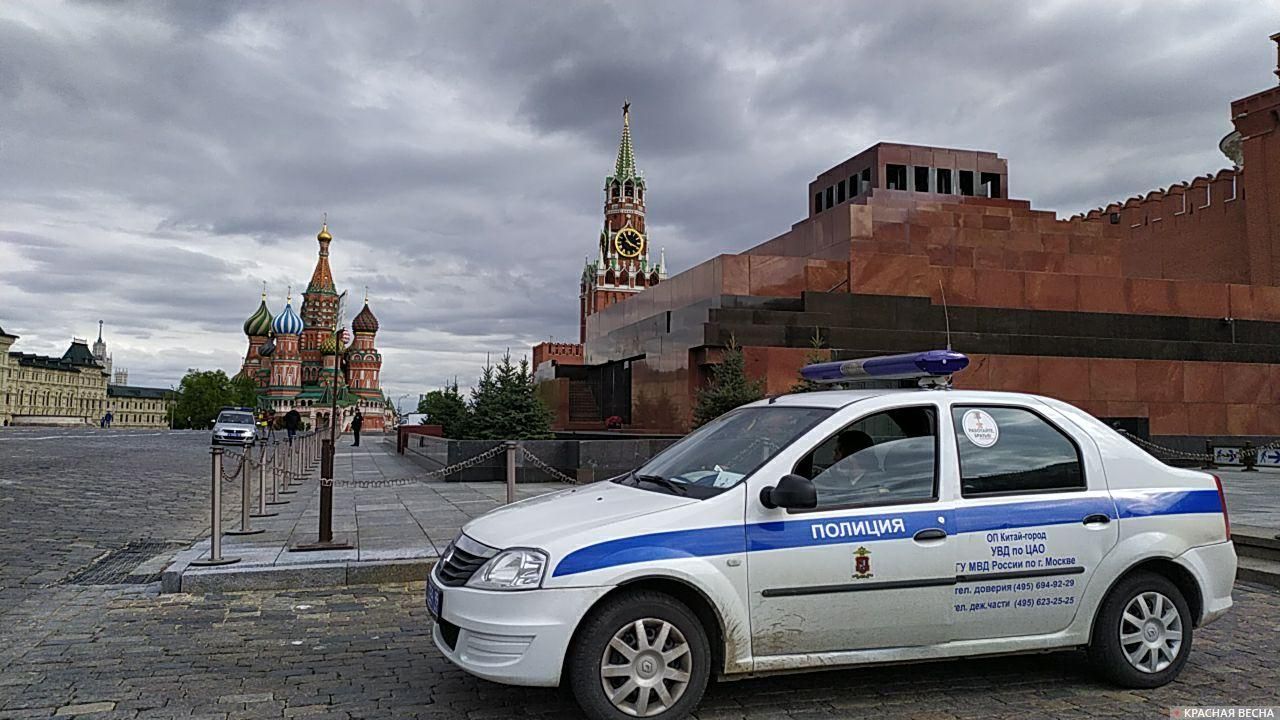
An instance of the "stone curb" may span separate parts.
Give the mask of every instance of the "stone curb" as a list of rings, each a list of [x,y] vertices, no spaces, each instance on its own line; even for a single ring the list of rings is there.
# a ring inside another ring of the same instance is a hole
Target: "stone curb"
[[[206,542],[180,552],[161,575],[161,593],[201,593],[261,590],[302,589],[424,581],[438,558],[418,558],[370,561],[340,561],[278,566],[231,565],[202,568],[189,568],[190,562],[208,553]]]

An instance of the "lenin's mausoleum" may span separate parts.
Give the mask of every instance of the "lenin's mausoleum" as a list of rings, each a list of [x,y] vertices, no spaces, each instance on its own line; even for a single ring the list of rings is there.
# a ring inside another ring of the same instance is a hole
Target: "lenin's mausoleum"
[[[1005,160],[990,152],[880,143],[819,174],[805,192],[808,215],[787,232],[740,253],[719,255],[660,282],[593,307],[594,278],[583,277],[583,344],[543,344],[533,348],[537,375],[561,429],[596,428],[614,414],[634,429],[687,431],[696,390],[705,383],[732,337],[743,349],[749,374],[765,380],[767,394],[787,393],[817,338],[836,359],[941,347],[945,344],[943,294],[949,309],[952,344],[974,362],[954,379],[957,387],[1025,391],[1061,398],[1102,417],[1180,444],[1212,436],[1280,436],[1280,248],[1280,86],[1232,102],[1220,146],[1232,166],[1065,219],[1008,196],[1012,184]],[[621,208],[606,182],[605,212]],[[630,161],[631,136],[623,134]]]

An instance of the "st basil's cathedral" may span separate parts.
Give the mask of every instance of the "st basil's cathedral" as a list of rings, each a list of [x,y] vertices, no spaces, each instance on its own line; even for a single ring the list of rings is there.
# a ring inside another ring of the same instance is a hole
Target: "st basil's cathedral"
[[[363,307],[351,322],[351,336],[344,327],[336,332],[340,299],[329,264],[329,248],[333,238],[325,223],[318,235],[319,250],[316,265],[298,311],[293,309],[291,292],[283,309],[274,317],[268,307],[265,290],[259,307],[242,325],[249,344],[239,376],[251,378],[259,389],[258,407],[274,411],[278,417],[295,408],[312,428],[328,425],[335,390],[341,426],[345,428],[358,407],[364,417],[363,430],[380,431],[392,424],[392,409],[379,384],[382,358],[374,343],[379,324],[365,296]]]

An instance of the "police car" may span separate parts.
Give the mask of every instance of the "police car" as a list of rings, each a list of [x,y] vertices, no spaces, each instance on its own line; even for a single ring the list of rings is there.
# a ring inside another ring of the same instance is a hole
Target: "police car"
[[[837,666],[1087,647],[1093,666],[1122,687],[1154,687],[1175,679],[1187,660],[1195,629],[1229,610],[1236,563],[1221,484],[1209,474],[1164,465],[1085,412],[1057,400],[1025,394],[950,390],[881,389],[814,392],[769,399],[741,407],[699,428],[630,474],[505,506],[467,524],[430,574],[426,595],[437,647],[453,662],[476,676],[514,685],[569,686],[590,718],[682,717],[695,707],[710,679]],[[920,378],[937,388],[969,361],[948,350],[808,366],[803,374],[813,380]]]

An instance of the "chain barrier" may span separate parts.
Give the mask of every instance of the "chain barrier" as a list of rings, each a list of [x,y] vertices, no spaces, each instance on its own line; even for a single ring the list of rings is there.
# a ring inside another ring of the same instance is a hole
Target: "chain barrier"
[[[542,470],[553,478],[569,484],[579,484],[578,480],[559,471],[539,458],[526,448],[522,446],[520,448],[525,458],[531,462],[536,467]]]
[[[246,454],[251,451],[236,452],[224,450],[223,457],[224,457],[221,476],[223,480],[232,480],[238,477],[244,462]],[[238,459],[234,468],[228,471],[226,461],[233,456]]]
[[[1125,430],[1118,430],[1124,437],[1140,447],[1146,449],[1154,454],[1159,453],[1175,459],[1182,459],[1203,462],[1214,460],[1214,455],[1207,453],[1196,453],[1169,448],[1139,437]]]
[[[491,449],[458,463],[435,470],[424,473],[420,476],[379,480],[352,480],[336,479],[332,481],[335,487],[371,488],[405,486],[415,484],[419,484],[443,478],[447,476],[473,467],[504,452],[506,446],[499,444]]]

